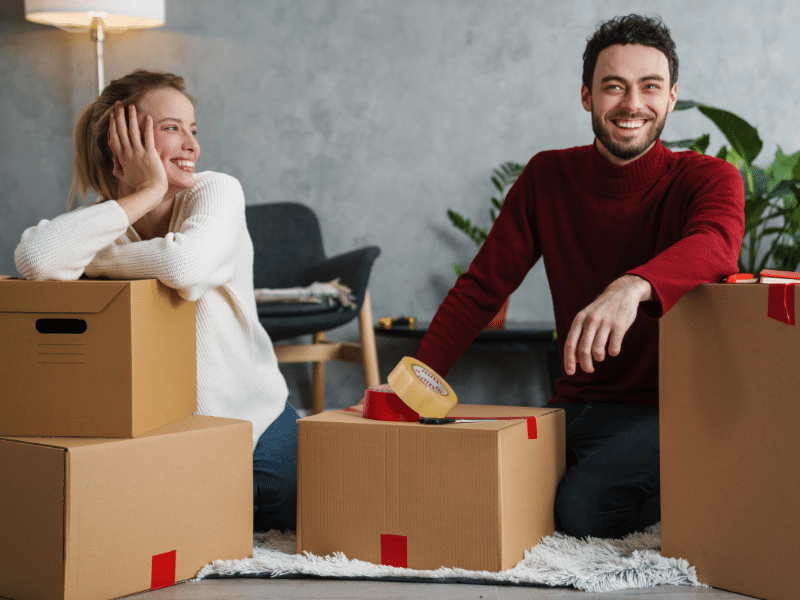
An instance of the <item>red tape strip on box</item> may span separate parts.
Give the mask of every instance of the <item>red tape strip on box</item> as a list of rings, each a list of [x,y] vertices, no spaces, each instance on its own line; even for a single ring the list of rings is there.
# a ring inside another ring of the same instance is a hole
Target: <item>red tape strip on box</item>
[[[768,284],[769,288],[768,293],[768,317],[790,325],[795,325],[794,289],[796,284]]]
[[[381,565],[406,568],[408,563],[407,558],[407,537],[398,535],[381,534]]]
[[[363,416],[372,420],[390,421],[417,422],[420,415],[407,405],[393,392],[369,388],[366,393]]]
[[[176,569],[176,549],[168,552],[152,556],[151,586],[151,590],[154,590],[175,585]]]
[[[528,439],[537,439],[538,433],[537,428],[536,417],[527,417],[527,427]]]

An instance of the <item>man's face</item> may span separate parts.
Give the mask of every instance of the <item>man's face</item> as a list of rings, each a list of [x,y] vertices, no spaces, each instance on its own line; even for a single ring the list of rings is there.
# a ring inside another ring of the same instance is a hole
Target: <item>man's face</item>
[[[581,90],[582,105],[592,114],[592,126],[597,139],[597,147],[603,157],[614,164],[623,165],[633,161],[650,150],[661,133],[665,123],[667,114],[673,110],[677,97],[677,84],[670,89],[669,65],[666,56],[658,49],[637,44],[613,45],[600,52],[593,76],[591,93],[584,84]]]

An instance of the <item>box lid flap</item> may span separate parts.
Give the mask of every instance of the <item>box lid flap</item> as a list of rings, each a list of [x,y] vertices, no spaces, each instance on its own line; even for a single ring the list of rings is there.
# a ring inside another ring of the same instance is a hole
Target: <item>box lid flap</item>
[[[130,281],[120,280],[37,281],[17,280],[0,280],[0,312],[43,313],[99,313],[125,288],[130,285]]]

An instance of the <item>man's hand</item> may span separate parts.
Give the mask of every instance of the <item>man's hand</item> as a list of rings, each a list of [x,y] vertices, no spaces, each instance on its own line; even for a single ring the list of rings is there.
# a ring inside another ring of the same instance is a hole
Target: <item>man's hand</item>
[[[587,374],[594,372],[593,360],[598,362],[604,360],[607,346],[609,356],[617,356],[621,350],[622,339],[636,318],[639,302],[653,299],[653,291],[649,281],[634,275],[625,275],[612,282],[598,298],[576,315],[564,344],[564,369],[567,375],[573,375],[576,371],[578,363]]]

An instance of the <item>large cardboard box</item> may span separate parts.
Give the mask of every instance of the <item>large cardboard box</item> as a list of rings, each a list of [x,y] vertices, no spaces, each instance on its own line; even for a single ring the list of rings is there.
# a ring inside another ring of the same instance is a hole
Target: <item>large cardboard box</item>
[[[662,554],[686,559],[697,568],[698,580],[715,587],[770,600],[798,599],[800,581],[797,542],[800,537],[800,478],[797,471],[800,464],[800,370],[797,365],[800,354],[800,330],[795,323],[794,288],[780,285],[704,284],[686,295],[661,319],[660,358],[660,418],[662,502]]]
[[[416,423],[373,421],[356,413],[335,410],[299,420],[297,550],[323,555],[342,551],[348,558],[415,569],[457,568],[498,571],[514,567],[541,538],[554,532],[554,502],[556,489],[565,469],[564,413],[560,409],[523,407],[456,405],[448,416],[517,417],[521,419],[469,424],[423,425]]]
[[[63,282],[44,282],[7,279],[0,281],[0,436],[87,436],[134,437],[189,415],[196,410],[196,337],[195,306],[155,280],[128,281],[86,280]]]
[[[0,566],[0,596],[20,600],[104,600],[158,587],[194,577],[205,564],[217,559],[239,559],[252,555],[252,424],[246,421],[193,415],[135,439],[71,438],[0,438]]]

